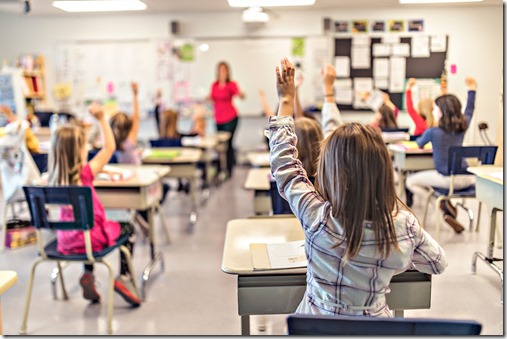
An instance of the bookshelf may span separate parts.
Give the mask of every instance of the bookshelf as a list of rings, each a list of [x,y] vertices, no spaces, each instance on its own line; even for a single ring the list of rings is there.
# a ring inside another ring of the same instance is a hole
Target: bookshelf
[[[27,54],[21,56],[18,60],[18,66],[22,72],[22,90],[26,102],[28,119],[31,121],[34,116],[35,108],[39,106],[46,106],[45,70],[45,63],[43,55],[35,55]]]

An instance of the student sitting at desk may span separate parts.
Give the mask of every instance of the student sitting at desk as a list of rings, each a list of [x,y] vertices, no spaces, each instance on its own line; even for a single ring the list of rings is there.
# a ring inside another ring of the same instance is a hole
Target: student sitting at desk
[[[93,104],[88,111],[98,120],[104,136],[104,146],[93,159],[87,162],[87,152],[84,129],[76,124],[67,124],[59,127],[52,136],[48,165],[48,186],[82,185],[91,187],[94,207],[94,215],[95,223],[90,232],[93,252],[98,251],[114,244],[117,238],[125,234],[131,234],[129,240],[125,245],[132,255],[135,238],[134,228],[131,224],[127,224],[123,227],[117,222],[107,220],[103,206],[98,198],[93,185],[94,177],[103,169],[116,149],[114,137],[110,127],[105,118],[103,110],[99,105]],[[122,252],[120,258],[120,274],[114,283],[114,288],[131,306],[139,306],[141,301],[131,288],[131,278],[126,258]],[[86,252],[83,231],[57,231],[57,245],[58,251],[64,254],[81,254]],[[97,303],[101,298],[96,289],[93,273],[93,265],[84,264],[84,273],[80,279],[80,284],[83,289],[83,298]],[[62,209],[62,218],[73,218],[72,211]]]
[[[381,130],[388,129],[397,129],[398,127],[396,119],[397,119],[399,111],[398,109],[390,99],[390,97],[388,94],[378,90],[376,90],[371,93],[367,92],[361,93],[361,100],[365,102],[375,113],[373,121],[369,124]]]
[[[415,216],[396,196],[391,161],[388,151],[378,130],[370,126],[357,123],[342,124],[324,140],[317,168],[316,187],[311,183],[297,156],[293,117],[294,71],[292,64],[284,58],[281,62],[281,69],[276,68],[277,90],[280,102],[278,116],[270,118],[271,171],[275,177],[281,193],[289,202],[305,233],[305,250],[308,262],[306,293],[295,313],[332,315],[336,314],[392,317],[385,296],[392,276],[413,267],[425,273],[438,274],[443,272],[447,264],[444,251],[438,244],[419,224]]]
[[[467,77],[465,80],[468,90],[468,97],[464,115],[461,110],[462,106],[458,98],[451,94],[442,95],[435,99],[433,114],[436,123],[439,127],[433,127],[426,130],[423,135],[416,140],[417,144],[421,148],[431,141],[433,152],[433,158],[435,165],[435,170],[420,171],[407,177],[406,186],[414,194],[414,188],[431,186],[435,187],[450,188],[450,179],[448,169],[448,151],[450,146],[460,146],[463,144],[464,136],[470,124],[474,110],[477,84],[475,78]],[[464,229],[457,219],[457,211],[450,201],[444,200],[440,207],[444,215],[444,220],[453,228],[456,233],[461,233]],[[456,175],[454,178],[454,189],[459,190],[473,185],[475,181],[475,175]]]
[[[409,78],[406,91],[406,104],[408,113],[414,122],[415,128],[413,135],[414,137],[418,137],[422,135],[428,127],[433,127],[433,100],[429,98],[425,98],[418,101],[418,110],[415,110],[412,97],[412,89],[416,82],[416,78]]]

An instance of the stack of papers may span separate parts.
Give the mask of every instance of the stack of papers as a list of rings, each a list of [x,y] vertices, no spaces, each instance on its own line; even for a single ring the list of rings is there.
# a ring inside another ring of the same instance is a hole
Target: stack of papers
[[[101,173],[98,174],[95,178],[96,180],[113,181],[124,181],[128,180],[133,177],[134,173],[132,171],[113,166],[107,165],[105,165]]]
[[[252,261],[254,270],[286,269],[291,268],[300,268],[308,266],[305,253],[305,240],[298,240],[300,241],[295,241],[283,243],[272,243],[268,244],[264,243],[260,243],[250,244],[250,249],[252,256]]]

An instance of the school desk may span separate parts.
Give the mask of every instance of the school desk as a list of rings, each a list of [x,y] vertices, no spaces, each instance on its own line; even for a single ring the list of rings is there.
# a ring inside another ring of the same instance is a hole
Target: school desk
[[[251,152],[247,153],[247,158],[252,167],[270,167],[269,156],[270,152]]]
[[[189,182],[191,205],[191,210],[189,219],[192,226],[197,222],[198,213],[197,210],[196,179],[197,163],[202,159],[202,150],[194,148],[182,147],[171,147],[169,148],[153,148],[144,150],[142,157],[143,164],[148,164],[171,165],[171,171],[165,176],[170,178],[187,179]]]
[[[0,297],[18,281],[18,275],[15,271],[7,270],[1,270],[0,273]],[[1,302],[0,305],[0,336],[4,335],[3,334],[3,324],[2,315]]]
[[[402,197],[405,192],[406,173],[409,171],[418,171],[434,169],[434,164],[431,149],[407,148],[397,144],[390,144],[386,146],[393,156],[393,163],[398,172],[399,176],[398,196]]]
[[[237,275],[238,313],[241,317],[241,335],[250,335],[250,315],[275,314],[288,314],[294,312],[302,299],[306,288],[306,268],[267,270],[258,271],[253,269],[251,254],[249,246],[252,243],[280,243],[305,239],[299,220],[293,217],[267,217],[265,218],[239,219],[229,221],[227,225],[222,263],[222,271],[228,274]],[[431,297],[431,275],[415,271],[408,271],[393,277],[389,286],[392,291],[385,296],[390,309],[395,311],[395,316],[403,316],[404,309],[430,309]]]
[[[246,180],[244,186],[245,189],[254,191],[254,210],[255,214],[270,214],[272,208],[271,204],[270,187],[269,178],[270,172],[270,168],[262,167],[264,168],[253,168],[249,169]]]
[[[497,214],[498,211],[503,211],[503,167],[485,165],[481,166],[467,168],[467,171],[476,175],[476,198],[486,205],[489,211],[490,217],[490,225],[488,247],[485,255],[480,252],[475,252],[472,261],[472,273],[476,274],[476,266],[477,258],[481,259],[499,275],[502,285],[502,294],[501,299],[503,303],[503,269],[495,265],[495,261],[503,261],[503,258],[495,258],[493,252],[495,244],[495,232],[498,231],[499,244],[501,241],[501,230],[496,226]]]

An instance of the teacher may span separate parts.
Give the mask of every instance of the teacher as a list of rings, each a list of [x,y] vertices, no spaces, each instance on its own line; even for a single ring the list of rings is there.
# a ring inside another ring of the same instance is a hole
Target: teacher
[[[232,102],[233,96],[239,96],[242,100],[246,97],[240,90],[236,82],[231,80],[229,66],[226,62],[222,61],[217,64],[217,80],[212,84],[209,98],[213,101],[214,117],[216,123],[217,131],[226,131],[231,133],[231,136],[228,142],[227,159],[227,171],[228,177],[232,176],[235,163],[235,151],[233,148],[233,139],[238,122],[238,113]]]

